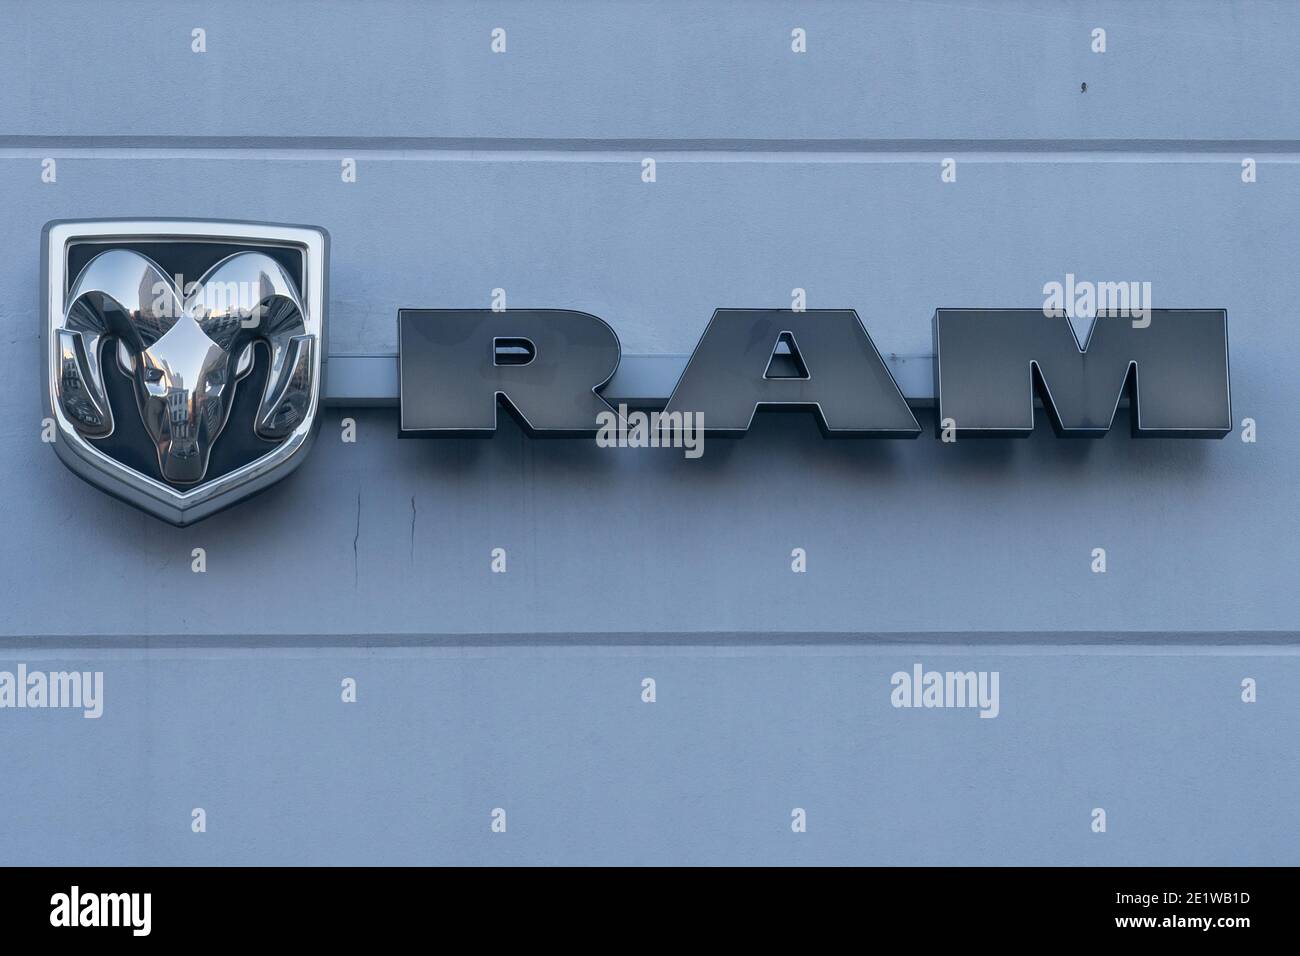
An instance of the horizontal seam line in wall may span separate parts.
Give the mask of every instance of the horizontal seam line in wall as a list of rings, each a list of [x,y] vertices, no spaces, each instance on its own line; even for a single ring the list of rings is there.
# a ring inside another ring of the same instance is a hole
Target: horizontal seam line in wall
[[[1244,631],[1056,631],[816,632],[581,632],[404,634],[286,634],[98,635],[0,636],[0,651],[73,649],[84,650],[109,649],[301,648],[394,647],[563,647],[636,646],[694,647],[877,647],[923,645],[961,648],[975,651],[999,647],[1023,647],[1036,651],[1059,651],[1066,648],[1108,648],[1123,650],[1145,647],[1175,647],[1186,651],[1207,652],[1212,649],[1257,646],[1300,653],[1300,632],[1289,630]]]
[[[464,164],[639,164],[643,158],[653,158],[659,165],[771,165],[784,167],[846,165],[932,165],[950,157],[967,166],[992,165],[1199,165],[1224,164],[1235,166],[1248,157],[1263,165],[1291,165],[1300,163],[1300,153],[1260,153],[1244,151],[1229,153],[935,153],[658,152],[652,154],[601,152],[414,151],[232,150],[192,149],[51,149],[17,150],[0,147],[0,161],[36,162],[49,158],[66,161],[101,161],[134,162],[150,160],[175,161],[330,163],[336,164],[345,157],[365,163]]]
[[[913,140],[603,139],[503,139],[481,138],[335,137],[41,136],[0,135],[0,158],[106,158],[246,159],[335,161],[349,154],[392,161],[625,162],[651,157],[664,162],[715,162],[930,163],[950,156],[970,162],[1171,162],[1238,161],[1245,155],[1267,155],[1272,161],[1300,162],[1300,140]]]
[[[892,152],[959,150],[1011,152],[1078,151],[1207,152],[1234,152],[1246,148],[1262,152],[1300,152],[1300,139],[1239,140],[1235,139],[1123,139],[1089,138],[1076,139],[844,138],[825,139],[809,138],[572,138],[263,136],[117,135],[59,136],[0,134],[0,147],[35,147],[46,146],[99,148],[109,147],[234,148],[270,149],[291,148],[320,149],[478,150],[519,151],[552,150],[591,151],[640,151],[650,149],[723,151]]]

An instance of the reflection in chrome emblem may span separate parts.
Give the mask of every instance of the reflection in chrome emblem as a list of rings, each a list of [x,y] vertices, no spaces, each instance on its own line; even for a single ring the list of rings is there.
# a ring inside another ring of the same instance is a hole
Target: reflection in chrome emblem
[[[46,227],[46,324],[50,358],[47,382],[51,411],[60,428],[55,447],[64,461],[85,478],[167,520],[186,525],[279,479],[301,458],[313,434],[323,369],[326,235],[321,230],[255,224],[157,221],[146,223],[52,223]],[[261,344],[265,379],[252,414],[233,420],[238,384],[253,372]],[[239,455],[212,469],[213,450],[227,429],[245,433],[229,440]],[[202,278],[179,289],[172,278],[181,263],[205,263]],[[120,387],[115,409],[108,377],[120,374],[134,396],[135,412],[125,408]],[[156,473],[142,471],[142,448],[125,447],[139,435],[147,436],[149,464],[156,460]],[[144,430],[123,428],[122,415],[137,414]]]
[[[302,417],[310,387],[311,336],[305,334],[300,300],[286,271],[264,253],[237,253],[212,268],[185,302],[158,265],[140,253],[118,249],[98,254],[77,277],[59,337],[62,372],[55,386],[63,410],[83,434],[96,438],[111,433],[114,423],[98,366],[102,338],[115,337],[122,370],[133,379],[141,418],[155,443],[162,477],[172,483],[194,483],[205,477],[211,445],[226,424],[236,383],[251,370],[254,334],[260,332],[271,348],[272,370],[254,426],[261,438],[281,439]],[[212,308],[204,303],[228,285],[236,289],[257,286],[261,295]]]

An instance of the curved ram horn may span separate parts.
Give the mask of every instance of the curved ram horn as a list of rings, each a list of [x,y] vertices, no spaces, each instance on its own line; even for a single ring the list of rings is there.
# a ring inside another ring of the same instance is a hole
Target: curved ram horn
[[[63,321],[58,331],[59,377],[55,387],[59,405],[80,433],[92,438],[104,437],[113,431],[113,414],[107,397],[101,364],[101,346],[110,337],[126,342],[132,351],[143,349],[162,336],[179,318],[181,305],[172,282],[152,259],[130,250],[116,249],[97,254],[82,270],[69,293]]]
[[[207,272],[187,304],[206,334],[222,348],[230,351],[242,330],[250,330],[269,344],[271,362],[267,382],[254,422],[255,433],[267,440],[278,440],[290,434],[305,417],[313,386],[313,339],[306,332],[303,306],[293,279],[275,259],[261,252],[239,252],[221,261]],[[246,367],[241,354],[240,368]]]

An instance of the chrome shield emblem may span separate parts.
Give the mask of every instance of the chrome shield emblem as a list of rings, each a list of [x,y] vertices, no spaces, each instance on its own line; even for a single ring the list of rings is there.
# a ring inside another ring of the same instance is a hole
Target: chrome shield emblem
[[[61,459],[80,476],[112,494],[178,526],[192,523],[268,486],[288,474],[303,459],[315,432],[325,364],[325,314],[328,238],[323,230],[309,227],[229,222],[152,220],[48,223],[42,236],[43,321],[47,358],[43,398],[57,429],[54,445]]]

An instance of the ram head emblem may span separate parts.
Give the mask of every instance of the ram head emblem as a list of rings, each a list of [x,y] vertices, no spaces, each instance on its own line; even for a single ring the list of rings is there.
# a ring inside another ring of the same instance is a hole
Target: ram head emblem
[[[254,349],[261,342],[269,351],[269,374],[252,427],[257,437],[276,442],[291,434],[304,420],[313,396],[313,336],[305,332],[303,305],[293,279],[275,259],[262,252],[240,251],[215,264],[198,283],[181,290],[152,259],[130,249],[111,249],[92,258],[74,281],[57,335],[58,380],[54,384],[55,400],[78,433],[89,439],[105,438],[113,432],[115,411],[109,405],[104,362],[116,361],[133,382],[138,411],[156,452],[159,470],[164,481],[182,487],[203,481],[212,449],[229,418],[238,382],[254,367]]]

